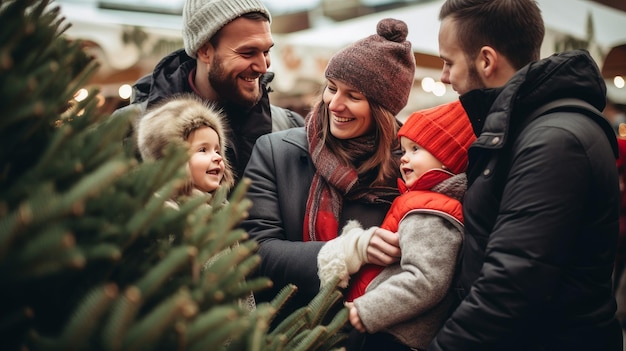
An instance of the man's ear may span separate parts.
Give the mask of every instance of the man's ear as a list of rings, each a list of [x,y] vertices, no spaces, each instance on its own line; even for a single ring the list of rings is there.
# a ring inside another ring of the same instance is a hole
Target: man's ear
[[[210,44],[212,43],[208,43],[204,45],[197,51],[196,55],[198,59],[204,63],[209,64],[214,53],[214,49],[213,45]]]
[[[499,63],[500,65],[498,52],[490,46],[484,46],[480,49],[477,61],[477,68],[481,75],[486,80],[492,79],[497,74]]]
[[[476,68],[484,84],[488,87],[497,87],[503,85],[515,74],[516,70],[511,64],[507,57],[490,46],[485,46],[480,49],[480,51],[476,61]]]

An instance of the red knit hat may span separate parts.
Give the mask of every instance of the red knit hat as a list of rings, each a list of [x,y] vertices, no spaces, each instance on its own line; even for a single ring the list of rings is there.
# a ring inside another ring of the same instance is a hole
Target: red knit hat
[[[398,138],[404,136],[410,139],[429,152],[442,163],[447,169],[456,174],[466,171],[468,161],[467,152],[469,147],[476,139],[468,117],[460,101],[456,101],[412,113],[398,132]]]

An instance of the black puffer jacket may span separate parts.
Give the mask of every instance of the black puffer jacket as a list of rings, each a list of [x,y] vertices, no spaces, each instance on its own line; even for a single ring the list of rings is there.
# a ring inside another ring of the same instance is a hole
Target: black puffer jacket
[[[273,73],[268,72],[260,80],[263,95],[259,103],[249,110],[245,110],[238,106],[218,104],[227,115],[227,128],[226,132],[227,144],[227,157],[234,169],[235,177],[240,178],[249,159],[252,148],[258,137],[265,134],[294,127],[300,127],[304,125],[304,120],[302,116],[293,111],[270,105],[267,84],[274,78]],[[189,83],[189,76],[196,67],[196,60],[188,56],[182,48],[163,58],[157,65],[152,74],[144,76],[134,84],[131,105],[125,107],[116,113],[133,109],[136,113],[141,114],[148,108],[166,98],[183,93],[193,93],[193,89]]]
[[[615,302],[611,294],[611,278],[618,228],[619,191],[615,160],[617,153],[615,136],[609,124],[601,117],[595,119],[578,112],[556,112],[537,118],[520,131],[531,111],[548,102],[562,98],[582,99],[600,110],[604,108],[606,87],[596,65],[587,52],[579,50],[552,56],[524,67],[503,88],[476,90],[460,97],[479,137],[469,150],[468,189],[464,199],[465,239],[459,282],[463,299],[427,350],[621,350],[621,332],[614,319]]]

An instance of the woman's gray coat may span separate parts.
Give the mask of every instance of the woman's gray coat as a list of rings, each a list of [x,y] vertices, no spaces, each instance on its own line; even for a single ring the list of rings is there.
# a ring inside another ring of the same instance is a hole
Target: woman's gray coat
[[[315,169],[308,150],[305,128],[295,128],[262,136],[257,141],[243,176],[251,180],[248,197],[253,203],[248,216],[242,223],[242,228],[246,230],[252,238],[260,243],[259,253],[262,259],[257,275],[270,277],[274,283],[273,288],[255,295],[258,302],[269,301],[288,283],[295,284],[299,290],[281,313],[282,318],[297,308],[306,305],[319,291],[320,282],[317,273],[317,254],[325,242],[303,242],[303,229],[306,204]],[[391,204],[379,204],[375,205],[344,201],[339,225],[341,229],[349,219],[355,219],[367,227],[380,225]]]

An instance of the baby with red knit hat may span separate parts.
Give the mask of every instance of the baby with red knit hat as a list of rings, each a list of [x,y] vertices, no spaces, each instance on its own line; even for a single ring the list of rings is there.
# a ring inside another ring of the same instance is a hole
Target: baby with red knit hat
[[[350,323],[361,333],[359,342],[366,350],[390,349],[396,344],[424,350],[448,316],[454,300],[451,288],[463,239],[463,217],[461,203],[466,187],[467,152],[475,137],[469,120],[459,100],[413,113],[398,132],[402,150],[400,169],[402,178],[397,181],[401,195],[395,199],[381,227],[398,233],[402,255],[399,263],[385,267],[367,264],[365,249],[375,228],[364,229],[356,222],[344,227],[341,236],[344,245],[328,247],[333,251],[324,252],[325,246],[318,256],[318,273],[323,286],[337,275],[341,278],[340,285],[346,287],[346,304],[350,311]],[[333,252],[340,246],[342,252]]]

